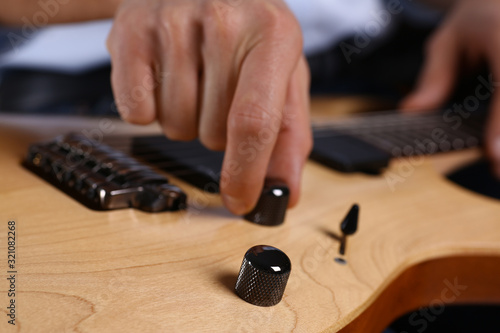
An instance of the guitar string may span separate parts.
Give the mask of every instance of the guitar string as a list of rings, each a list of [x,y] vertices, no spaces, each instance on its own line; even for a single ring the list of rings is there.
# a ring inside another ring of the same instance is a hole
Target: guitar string
[[[394,149],[401,149],[402,146],[415,145],[415,140],[425,140],[429,135],[419,133],[425,125],[431,128],[436,128],[444,123],[440,114],[421,114],[411,115],[396,113],[396,111],[380,111],[375,114],[369,113],[357,114],[352,117],[330,122],[313,123],[312,127],[315,138],[323,136],[333,137],[341,135],[352,135],[364,141],[368,141],[394,156]],[[175,143],[169,142],[165,145],[165,138],[161,136],[146,137],[147,143],[133,142],[131,138],[124,139],[117,136],[105,142],[117,150],[123,151],[162,168],[181,166],[181,163],[168,157],[162,156],[161,152],[183,151],[179,159],[187,161],[204,157],[213,158],[213,153],[198,146],[192,146],[192,143]],[[463,149],[477,146],[478,142],[470,132],[477,132],[475,128],[471,127],[455,135],[449,131],[446,134],[453,139],[453,143],[440,147],[442,151]],[[413,155],[408,152],[407,156]]]

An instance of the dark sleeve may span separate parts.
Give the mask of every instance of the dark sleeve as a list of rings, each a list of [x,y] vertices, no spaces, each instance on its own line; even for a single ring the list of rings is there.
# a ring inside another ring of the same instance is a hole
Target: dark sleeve
[[[7,52],[11,51],[16,46],[13,44],[22,42],[22,41],[26,39],[22,37],[22,29],[8,28],[0,26],[0,55]]]

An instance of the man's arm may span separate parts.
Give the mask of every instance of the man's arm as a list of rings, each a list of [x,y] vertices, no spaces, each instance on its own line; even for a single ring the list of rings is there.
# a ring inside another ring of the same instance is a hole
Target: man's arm
[[[298,202],[302,170],[312,145],[312,139],[309,123],[309,73],[302,51],[302,36],[299,24],[293,14],[282,0],[126,0],[117,12],[108,43],[113,65],[112,82],[115,98],[122,117],[133,123],[146,124],[158,119],[167,137],[177,140],[191,140],[197,137],[208,148],[226,151],[221,174],[221,192],[224,203],[234,214],[241,215],[251,210],[256,204],[266,177],[282,181],[288,185],[291,191],[290,206]]]
[[[299,196],[302,170],[312,145],[312,138],[309,122],[309,71],[302,53],[302,34],[298,22],[283,0],[3,0],[0,22],[11,24],[25,24],[26,19],[38,26],[37,17],[48,24],[114,17],[114,25],[107,41],[112,63],[112,85],[117,106],[123,118],[132,123],[145,124],[158,120],[167,136],[177,140],[191,140],[197,137],[208,148],[226,151],[221,176],[221,192],[224,203],[233,213],[241,215],[251,210],[257,202],[266,177],[284,182],[290,189],[290,206],[296,205]]]
[[[1,0],[0,3],[1,8],[0,13],[0,23],[4,25],[10,25],[14,26],[24,24],[26,19],[30,22],[44,22],[43,24],[76,22],[83,21],[109,18],[113,17],[122,0]]]

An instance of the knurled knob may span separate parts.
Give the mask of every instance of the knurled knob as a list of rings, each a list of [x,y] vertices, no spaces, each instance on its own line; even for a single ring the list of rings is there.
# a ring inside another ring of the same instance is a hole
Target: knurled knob
[[[284,221],[289,201],[290,193],[289,189],[285,184],[274,182],[267,182],[264,188],[256,206],[253,210],[244,216],[245,219],[251,222],[262,225],[271,226],[276,226],[282,224]]]
[[[247,252],[244,257],[236,284],[235,289],[238,296],[249,303],[259,306],[272,306],[277,304],[281,301],[291,270],[291,263],[287,255],[283,252],[275,247],[263,245],[251,247]]]

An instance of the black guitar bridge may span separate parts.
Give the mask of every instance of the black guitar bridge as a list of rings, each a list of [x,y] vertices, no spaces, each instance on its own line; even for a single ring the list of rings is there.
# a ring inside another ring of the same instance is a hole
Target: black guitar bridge
[[[79,134],[71,134],[57,138],[53,141],[31,145],[23,165],[28,169],[60,189],[89,208],[96,210],[109,210],[127,208],[134,208],[149,212],[172,211],[184,209],[186,205],[186,196],[182,190],[168,182],[167,178],[123,153],[101,143],[97,143]]]

